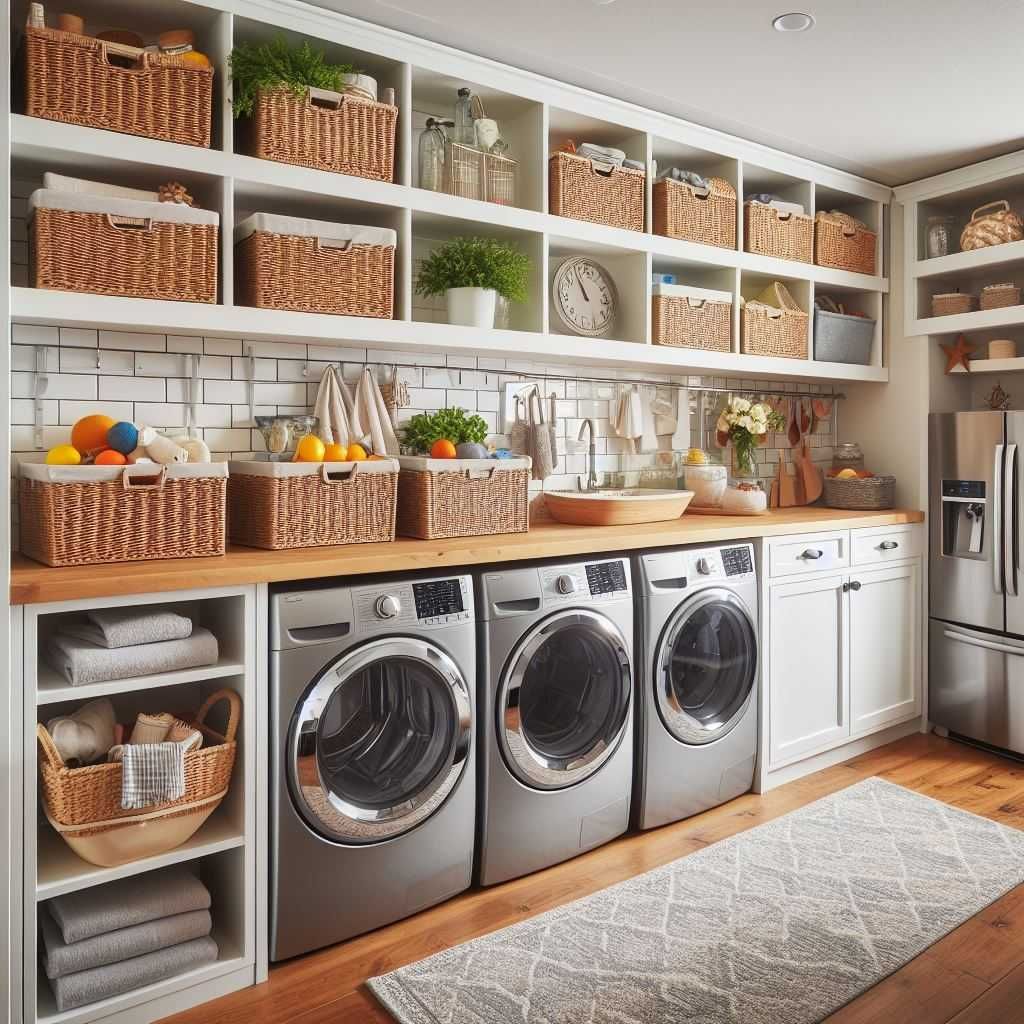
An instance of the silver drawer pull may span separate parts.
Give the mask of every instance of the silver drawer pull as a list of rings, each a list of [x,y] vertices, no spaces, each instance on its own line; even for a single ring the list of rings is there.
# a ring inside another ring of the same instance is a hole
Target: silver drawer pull
[[[823,551],[816,549],[807,549],[802,553],[800,557],[807,560],[817,560],[823,557]]]
[[[898,548],[898,542],[890,540],[886,540],[879,545],[879,549],[883,551],[889,551]]]

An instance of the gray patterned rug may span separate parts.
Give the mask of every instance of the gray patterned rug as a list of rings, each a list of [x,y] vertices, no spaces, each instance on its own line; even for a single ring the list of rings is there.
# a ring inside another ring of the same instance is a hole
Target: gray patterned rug
[[[972,815],[875,777],[628,881],[367,982],[371,990],[398,1021],[409,1024],[815,1024],[895,970],[1024,879],[1024,832]]]

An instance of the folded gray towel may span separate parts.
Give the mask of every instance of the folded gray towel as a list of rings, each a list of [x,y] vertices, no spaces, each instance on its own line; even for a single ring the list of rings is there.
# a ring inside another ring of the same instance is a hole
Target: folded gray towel
[[[203,937],[116,963],[81,971],[52,980],[50,984],[55,997],[58,1011],[62,1012],[137,989],[216,961],[218,954],[217,944],[212,938]]]
[[[191,911],[116,930],[74,943],[65,943],[57,926],[45,908],[39,916],[43,947],[42,961],[47,978],[53,979],[118,962],[209,935],[213,926],[209,910]]]
[[[184,866],[177,865],[121,879],[52,898],[45,905],[61,932],[65,943],[75,943],[99,935],[177,914],[209,909],[211,902],[210,895],[204,884]]]
[[[89,611],[85,622],[73,622],[62,626],[62,631],[68,635],[91,642],[101,647],[112,649],[187,638],[193,633],[192,619],[161,608],[121,608],[106,608]]]
[[[197,627],[188,638],[109,649],[63,633],[54,634],[44,649],[44,658],[74,686],[116,680],[214,664],[218,661],[218,643],[216,637],[205,628]]]
[[[626,156],[625,151],[612,147],[607,147],[592,143],[582,143],[576,150],[577,155],[600,162],[611,163],[617,166],[621,166]]]

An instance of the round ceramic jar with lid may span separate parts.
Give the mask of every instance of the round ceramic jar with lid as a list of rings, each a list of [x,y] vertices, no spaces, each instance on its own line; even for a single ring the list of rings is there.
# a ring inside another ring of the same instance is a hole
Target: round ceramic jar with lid
[[[748,477],[737,477],[732,479],[723,496],[722,503],[722,513],[737,515],[759,515],[767,512],[768,498],[760,479]]]
[[[857,442],[838,442],[835,448],[831,468],[837,472],[847,468],[855,470],[865,470],[865,465],[863,452]]]
[[[685,488],[693,492],[694,496],[691,503],[694,507],[709,508],[720,508],[728,483],[728,471],[726,466],[707,463],[702,465],[684,465],[683,474]]]

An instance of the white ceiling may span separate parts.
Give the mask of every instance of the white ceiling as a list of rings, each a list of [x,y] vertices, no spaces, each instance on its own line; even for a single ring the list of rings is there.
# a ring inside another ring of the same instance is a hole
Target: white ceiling
[[[322,6],[647,106],[893,185],[899,184],[1024,147],[1020,64],[1024,22],[1023,0],[684,0],[618,0],[602,4],[589,0],[313,0]],[[814,15],[817,27],[803,34],[781,34],[771,29],[772,17],[796,9]]]

